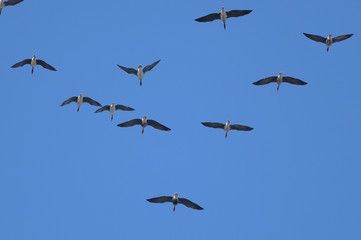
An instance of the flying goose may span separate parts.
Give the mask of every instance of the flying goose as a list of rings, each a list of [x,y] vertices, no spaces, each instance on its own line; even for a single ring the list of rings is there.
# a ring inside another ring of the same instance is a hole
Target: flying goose
[[[332,38],[332,36],[330,33],[327,38],[325,38],[321,36],[311,34],[303,33],[306,37],[317,42],[320,42],[326,44],[327,48],[327,52],[328,52],[330,47],[333,43],[342,41],[347,39],[351,37],[353,34],[342,35]]]
[[[33,59],[26,59],[13,65],[11,68],[14,68],[21,67],[27,64],[30,64],[32,68],[32,73],[31,71],[32,75],[34,71],[34,67],[37,65],[40,65],[45,68],[49,70],[56,71],[56,69],[50,65],[48,64],[44,61],[36,58],[36,57],[35,53],[32,58]]]
[[[83,95],[82,94],[78,94],[80,95],[76,97],[76,96],[70,98],[63,102],[61,105],[62,106],[66,105],[72,102],[76,102],[78,104],[77,113],[79,110],[81,105],[85,102],[89,103],[91,105],[101,107],[102,105],[96,101],[88,97],[83,97]]]
[[[198,210],[203,210],[203,208],[196,204],[185,198],[180,198],[178,197],[178,193],[176,192],[173,197],[169,196],[164,196],[148,199],[146,200],[153,203],[159,203],[172,202],[173,204],[173,211],[174,213],[177,204],[182,204],[190,208]]]
[[[231,130],[246,131],[250,131],[254,129],[251,127],[246,126],[242,125],[234,124],[231,125],[229,120],[227,120],[226,124],[219,123],[213,122],[201,122],[204,126],[214,128],[220,128],[225,130],[226,134],[225,133],[225,138],[227,138],[228,132]]]
[[[148,125],[149,125],[159,130],[166,131],[170,131],[171,129],[153,120],[147,120],[147,117],[145,116],[144,115],[142,119],[135,119],[116,125],[119,127],[131,127],[135,125],[141,125],[142,127],[142,135],[144,132],[144,128]]]
[[[1,13],[4,7],[9,6],[13,6],[25,0],[10,0],[6,1],[4,0],[0,0],[0,16],[1,14]]]
[[[115,105],[114,101],[110,106],[108,105],[106,105],[96,110],[95,113],[97,113],[105,111],[105,110],[110,111],[111,115],[111,120],[113,120],[113,114],[114,114],[116,110],[129,111],[134,111],[134,109],[133,108],[124,106],[119,104]]]
[[[224,29],[226,29],[226,22],[227,18],[233,17],[237,17],[246,15],[252,12],[252,10],[233,10],[226,12],[223,6],[220,13],[213,13],[199,18],[195,19],[195,21],[200,22],[206,22],[213,21],[217,19],[221,19],[224,24]]]
[[[291,84],[302,85],[306,85],[307,83],[303,81],[292,77],[288,77],[288,76],[283,77],[282,72],[280,72],[278,76],[273,76],[266,78],[260,80],[253,83],[255,85],[262,85],[267,84],[272,82],[276,82],[278,86],[277,85],[277,90],[278,92],[280,85],[283,83],[281,82],[286,82]]]
[[[142,86],[142,80],[145,73],[153,69],[161,60],[159,60],[155,62],[154,63],[143,68],[142,69],[142,64],[139,64],[138,68],[137,70],[132,68],[127,68],[123,66],[117,64],[117,66],[129,74],[133,74],[137,76],[140,80],[140,86]]]

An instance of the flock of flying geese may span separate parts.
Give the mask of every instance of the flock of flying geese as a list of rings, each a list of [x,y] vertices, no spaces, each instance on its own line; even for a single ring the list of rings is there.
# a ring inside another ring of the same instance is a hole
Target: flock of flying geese
[[[82,104],[86,102],[91,105],[99,107],[94,113],[109,111],[111,115],[111,120],[113,120],[113,116],[116,110],[129,111],[134,111],[133,108],[118,104],[105,105],[103,106],[98,102],[88,97],[84,97],[80,93],[79,96],[74,96],[64,101],[61,105],[62,106],[69,104],[73,102],[77,103],[77,110],[78,112]],[[225,30],[227,18],[244,16],[252,12],[252,10],[237,10],[225,11],[223,6],[220,13],[214,13],[195,19],[198,22],[208,22],[216,20],[222,20]],[[169,202],[173,204],[173,212],[177,204],[182,204],[190,208],[198,210],[203,210],[203,208],[189,200],[185,198],[179,198],[177,192],[172,196],[164,196],[147,199],[147,201],[154,203],[162,203]],[[171,129],[154,120],[148,119],[145,115],[140,119],[135,119],[116,125],[119,127],[129,127],[139,125],[142,127],[142,135],[144,132],[144,128],[148,125],[156,129],[164,131],[170,131]],[[284,82],[297,85],[306,85],[307,83],[299,79],[283,75],[281,71],[277,76],[273,76],[262,79],[253,83],[255,85],[262,85],[277,82],[277,90],[279,90],[280,85]],[[245,125],[231,124],[229,120],[225,124],[213,122],[201,122],[205,127],[225,129],[225,139],[230,130],[247,131],[253,130],[253,128]],[[331,34],[326,38],[316,35],[304,33],[306,37],[314,41],[326,44],[328,53],[330,46],[334,43],[349,39],[353,34],[349,34],[338,36],[333,38]],[[140,63],[137,69],[125,67],[117,64],[118,67],[127,73],[135,75],[139,78],[141,87],[142,85],[142,80],[145,73],[153,69],[161,60],[159,60],[143,68]],[[26,59],[13,65],[11,68],[21,67],[27,64],[30,64],[32,68],[31,73],[33,74],[36,65],[40,65],[44,68],[52,71],[56,71],[56,69],[44,61],[36,58],[35,53],[31,59]],[[0,0],[0,14],[4,7],[15,5],[25,0]]]

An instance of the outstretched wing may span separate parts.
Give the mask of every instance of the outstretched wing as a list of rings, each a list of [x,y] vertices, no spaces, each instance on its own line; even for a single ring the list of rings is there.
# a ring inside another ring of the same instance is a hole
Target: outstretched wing
[[[203,208],[189,200],[185,198],[178,198],[179,203],[183,204],[188,207],[194,209],[199,210],[203,210]]]
[[[161,124],[156,121],[152,120],[147,120],[147,125],[149,125],[159,130],[168,131],[172,130],[171,129]]]
[[[134,119],[129,121],[116,125],[119,127],[130,127],[136,125],[142,125],[142,120],[140,119]]]
[[[37,65],[38,64],[47,69],[52,71],[56,71],[56,69],[50,65],[45,62],[45,61],[37,59],[36,63],[37,61]]]
[[[341,35],[336,37],[332,39],[334,43],[335,42],[339,42],[347,39],[351,37],[353,34],[349,34],[345,35]]]
[[[129,111],[133,111],[134,109],[133,108],[122,105],[118,104],[120,105],[116,105],[115,108],[117,110]]]
[[[129,74],[132,74],[137,75],[137,70],[132,68],[127,68],[123,66],[117,64],[117,66]]]
[[[213,13],[208,15],[195,19],[195,21],[200,22],[206,22],[213,21],[217,19],[220,19],[220,13]]]
[[[306,85],[307,83],[299,79],[293,78],[294,77],[290,77],[286,76],[288,77],[283,77],[283,82],[285,82],[298,85]]]
[[[96,110],[95,113],[97,113],[102,112],[107,110],[108,112],[110,110],[110,106],[108,105],[106,105]]]
[[[26,59],[22,61],[17,63],[12,66],[11,67],[11,68],[15,68],[23,66],[26,64],[31,64],[31,59]]]
[[[86,102],[94,106],[98,106],[101,107],[102,105],[98,102],[88,97],[83,97],[83,102]]]
[[[9,0],[4,2],[6,7],[7,6],[15,5],[25,0]]]
[[[306,37],[312,40],[323,43],[326,43],[326,39],[328,39],[321,36],[311,34],[303,33]]]
[[[255,85],[262,85],[267,84],[273,82],[277,82],[277,76],[274,76],[266,78],[260,80],[253,83]]]
[[[76,96],[72,97],[63,102],[60,106],[63,106],[68,104],[72,102],[77,102],[78,97],[74,97]]]
[[[233,17],[237,17],[246,15],[252,12],[252,10],[232,10],[227,12],[226,11],[227,17],[228,18]]]
[[[172,197],[168,196],[160,196],[162,197],[157,197],[149,199],[145,199],[148,201],[154,203],[159,203],[172,202]]]
[[[211,122],[202,122],[200,123],[207,127],[216,128],[220,128],[224,129],[225,125],[226,124]]]
[[[145,67],[144,66],[143,73],[147,73],[146,72],[151,70],[162,60],[159,60],[157,61],[152,64]]]
[[[253,130],[253,128],[248,126],[242,125],[232,124],[230,125],[231,129],[232,130],[247,131]]]

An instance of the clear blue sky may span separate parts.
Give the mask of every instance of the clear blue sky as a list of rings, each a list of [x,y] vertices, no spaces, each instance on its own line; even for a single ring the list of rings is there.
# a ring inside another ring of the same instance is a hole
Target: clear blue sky
[[[119,239],[176,239],[319,240],[361,240],[361,145],[360,14],[361,4],[359,0],[337,1],[250,1],[167,1],[70,1],[26,0],[15,7],[5,7],[0,18],[1,40],[0,71],[2,111],[0,121],[0,239],[8,240]],[[108,112],[94,114],[96,107],[83,105],[77,114],[75,104],[59,107],[64,100],[81,92],[105,105],[114,102],[135,108],[134,112],[116,112],[112,123]],[[197,23],[194,19],[220,10],[223,5],[227,9],[254,9],[252,13],[244,17],[228,19],[226,32],[220,21]],[[171,195],[175,192],[201,205],[206,210],[196,211],[180,205],[173,214],[171,204],[151,204],[144,199],[164,195]],[[168,133],[147,127],[143,136],[140,127],[119,129],[116,124],[145,115],[172,128]],[[252,82],[281,72],[310,83],[305,86],[282,85],[277,93],[276,85],[254,86]],[[225,141],[224,131],[201,126],[201,121],[228,121],[255,127],[251,132],[231,132]],[[354,33],[352,38],[333,45],[326,54],[326,46],[304,38],[303,32],[327,36]],[[30,66],[14,69],[9,68],[15,63],[35,54],[59,70],[55,73],[38,66],[32,76]],[[159,59],[163,60],[152,71],[146,74],[141,89],[136,76],[125,74],[116,64],[132,67],[149,64]]]

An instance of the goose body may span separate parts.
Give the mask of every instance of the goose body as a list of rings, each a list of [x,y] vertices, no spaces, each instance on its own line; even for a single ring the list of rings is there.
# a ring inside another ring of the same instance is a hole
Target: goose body
[[[31,73],[33,74],[35,66],[37,65],[41,65],[42,67],[52,71],[56,71],[56,69],[44,61],[36,58],[36,57],[35,53],[31,59],[26,59],[11,66],[11,68],[15,68],[25,66],[23,65],[30,64],[32,68],[32,69]]]
[[[135,119],[116,125],[119,127],[131,127],[136,125],[140,125],[142,128],[142,135],[144,132],[145,127],[149,125],[156,129],[164,131],[170,131],[171,129],[161,124],[154,120],[148,120],[146,116],[143,116],[142,119]]]
[[[341,35],[333,38],[331,34],[328,35],[327,38],[325,38],[321,36],[312,34],[304,33],[303,33],[306,37],[314,41],[319,42],[326,44],[327,48],[327,53],[329,50],[330,46],[334,43],[344,41],[354,35],[352,34]]]
[[[203,210],[203,208],[191,201],[185,198],[179,198],[178,193],[176,192],[173,197],[169,196],[164,196],[147,199],[148,202],[156,203],[160,203],[171,202],[173,205],[173,212],[174,212],[176,207],[178,204],[182,204],[186,206],[187,207],[198,210]]]
[[[135,75],[139,78],[140,82],[140,86],[142,86],[142,80],[144,76],[145,73],[153,69],[160,61],[161,60],[159,60],[143,68],[142,65],[143,64],[139,64],[137,69],[132,68],[128,68],[117,64],[118,67],[129,74],[131,74]]]
[[[76,102],[78,106],[77,111],[78,112],[80,108],[81,105],[85,102],[89,103],[91,105],[101,107],[101,104],[94,100],[88,97],[83,97],[82,93],[77,96],[71,97],[63,102],[60,106],[63,106],[71,103],[72,102]]]
[[[97,113],[105,111],[109,111],[111,114],[111,120],[113,120],[113,116],[116,110],[130,111],[134,111],[134,109],[130,107],[127,107],[123,105],[117,104],[116,106],[114,102],[110,105],[106,105],[96,110],[95,113]]]
[[[227,138],[228,132],[231,130],[246,131],[250,131],[254,128],[243,125],[233,124],[231,125],[229,120],[227,120],[227,121],[225,124],[213,122],[202,122],[202,126],[203,125],[207,127],[216,128],[224,129],[225,133],[225,138]]]
[[[275,82],[277,83],[277,92],[279,89],[280,85],[284,82],[297,85],[306,85],[307,83],[303,81],[302,80],[287,76],[283,76],[282,72],[281,72],[277,75],[279,76],[273,76],[266,78],[260,80],[253,83],[255,85],[263,85]]]

